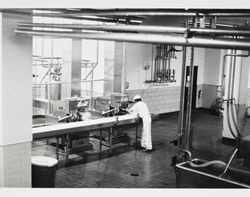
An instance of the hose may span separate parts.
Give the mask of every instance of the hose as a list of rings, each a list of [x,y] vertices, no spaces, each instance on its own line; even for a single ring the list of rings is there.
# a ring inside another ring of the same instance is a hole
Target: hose
[[[225,66],[225,61],[227,56],[235,57],[234,58],[234,63],[232,85],[232,90],[231,87],[231,76],[232,66],[232,62],[231,60],[230,69],[229,79],[228,98],[230,101],[230,88],[231,90],[231,98],[233,98],[233,92],[234,88],[233,85],[234,81],[235,69],[236,58],[239,57],[249,57],[250,53],[250,51],[249,50],[247,55],[239,54],[237,54],[235,50],[235,54],[225,54],[223,60],[222,74],[221,83],[221,87],[223,87],[223,82]],[[237,126],[236,120],[234,114],[232,106],[230,107],[228,102],[227,107],[227,121],[229,129],[230,132],[235,139],[239,139],[241,136],[241,135]],[[229,114],[229,110],[231,111],[231,115],[232,117],[233,123],[237,132],[238,136],[234,133],[232,127],[230,123]],[[236,112],[236,104],[234,107]]]
[[[212,165],[217,164],[226,166],[227,164],[224,162],[219,160],[215,160],[209,161],[205,163],[201,164],[194,164],[192,160],[192,156],[190,151],[186,150],[182,150],[182,152],[186,153],[188,156],[188,162],[191,167],[198,168],[206,167]]]
[[[232,79],[231,90],[231,98],[233,99],[234,89],[235,72],[236,64],[236,58],[237,56],[234,56],[233,67]],[[239,129],[237,125],[236,119],[234,114],[234,110],[232,106],[233,104],[233,100],[232,101],[230,109],[231,107],[231,114],[233,122],[233,126],[234,125],[237,132],[238,136],[237,138],[241,137]],[[236,110],[236,104],[235,102],[234,107]],[[237,51],[235,49],[235,54],[237,55]]]
[[[229,129],[230,132],[232,136],[236,139],[239,137],[233,132],[233,131],[230,121],[229,113],[230,109],[229,101],[230,103],[229,99],[228,101],[227,106],[227,122]],[[231,82],[231,76],[232,72],[233,60],[232,62],[233,55],[234,55],[236,54],[232,54],[230,64],[229,72],[228,87],[228,92],[227,97],[228,99],[230,98]],[[232,117],[232,114],[231,115]]]
[[[219,176],[222,177],[226,174],[226,173],[229,167],[229,166],[231,163],[234,157],[238,150],[238,148],[236,148],[233,153],[225,169],[221,175]]]
[[[205,163],[201,164],[197,165],[199,164],[195,164],[191,161],[188,162],[191,167],[200,168],[205,167],[216,164],[222,165],[226,166],[227,164],[225,162],[218,160],[211,160],[213,161],[209,161]]]

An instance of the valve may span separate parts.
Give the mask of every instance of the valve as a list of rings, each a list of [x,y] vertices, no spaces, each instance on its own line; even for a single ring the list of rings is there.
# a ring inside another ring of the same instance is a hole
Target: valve
[[[178,140],[176,139],[171,141],[170,140],[170,144],[174,144],[172,145],[176,146],[178,145]]]

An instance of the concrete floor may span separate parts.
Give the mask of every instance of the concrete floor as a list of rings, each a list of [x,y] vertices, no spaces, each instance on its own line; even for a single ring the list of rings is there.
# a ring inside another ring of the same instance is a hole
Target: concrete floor
[[[64,164],[64,158],[60,157],[59,168],[56,173],[56,187],[59,188],[176,188],[176,180],[174,168],[171,165],[172,156],[176,154],[176,147],[169,143],[176,138],[178,126],[178,112],[161,115],[159,120],[152,122],[152,135],[154,151],[150,153],[144,153],[139,150],[135,150],[133,146],[129,146],[125,144],[121,144],[113,149],[112,154],[108,154],[106,150],[99,154],[95,139],[90,140],[94,143],[94,151],[71,156],[71,162],[67,165]],[[210,114],[208,110],[200,109],[194,111],[192,115],[192,140],[192,150],[193,158],[199,158],[209,160],[220,159],[225,161],[234,147],[229,146],[221,143],[222,131],[222,118]],[[55,158],[55,148],[43,142],[36,142],[33,144],[32,155],[48,155]],[[134,138],[135,128],[128,131],[129,136]],[[130,176],[132,175],[139,175],[137,176]]]

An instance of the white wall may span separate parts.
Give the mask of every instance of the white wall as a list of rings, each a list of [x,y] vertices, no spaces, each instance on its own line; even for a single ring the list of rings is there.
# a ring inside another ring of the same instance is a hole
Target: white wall
[[[248,77],[249,75],[248,82],[248,88],[250,88],[250,68],[249,70],[249,74]],[[249,64],[249,66],[250,66],[250,65]]]
[[[14,187],[18,188],[23,187],[31,187],[31,152],[32,130],[32,41],[31,37],[17,35],[13,32],[19,21],[31,22],[31,16],[20,16],[4,14],[0,13],[0,70],[0,152],[0,187]]]
[[[1,130],[0,145],[13,144],[23,142],[27,142],[32,140],[31,128],[32,122],[32,90],[31,86],[32,82],[32,41],[31,37],[17,35],[13,32],[19,21],[29,21],[29,17],[25,16],[19,16],[3,14],[2,19],[2,25],[0,25],[0,33],[2,41],[0,52],[1,53],[0,66],[0,82],[1,86],[0,88],[1,96],[0,100],[1,104],[0,106]]]
[[[204,72],[204,63],[205,53],[205,49],[203,48],[194,48],[194,66],[198,66],[198,73],[197,80],[197,84],[203,84]],[[190,66],[190,63],[191,49],[189,46],[187,49],[186,61],[186,65],[189,66]]]
[[[104,86],[104,96],[108,96],[112,93],[113,93],[114,74],[114,60],[115,54],[114,55],[115,46],[115,42],[105,41],[104,44],[104,79],[105,77]]]
[[[146,65],[150,64],[151,58],[148,54],[150,50],[151,50],[150,45],[144,44],[138,44],[126,43],[126,69],[127,73],[126,76],[127,80],[129,83],[129,89],[138,89],[142,88],[146,79],[147,72],[143,69]]]
[[[221,54],[219,49],[205,49],[204,69],[204,75],[203,84],[216,85],[218,85],[219,81],[220,62],[220,60]]]
[[[152,66],[152,45],[148,44],[144,44],[126,43],[126,62],[127,76],[127,80],[129,83],[129,90],[134,89],[140,89],[149,87],[143,83],[147,78],[149,81],[151,74],[151,70],[144,70],[144,66],[148,65]],[[197,84],[203,84],[204,66],[204,59],[205,49],[201,48],[195,48],[194,55],[194,65],[198,67],[198,78]],[[171,69],[175,69],[176,74],[175,79],[176,77],[176,82],[167,84],[167,86],[171,87],[180,86],[181,84],[181,79],[182,57],[182,52],[176,52],[176,59],[171,59]],[[187,48],[186,65],[189,66],[190,64],[190,48]],[[177,46],[176,49],[183,49]],[[154,60],[155,58],[155,50],[154,52]]]

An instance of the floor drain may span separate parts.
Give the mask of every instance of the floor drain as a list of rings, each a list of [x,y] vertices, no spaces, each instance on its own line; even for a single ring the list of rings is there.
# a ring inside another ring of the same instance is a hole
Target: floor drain
[[[132,173],[129,175],[134,176],[139,176],[139,174],[137,173]]]

